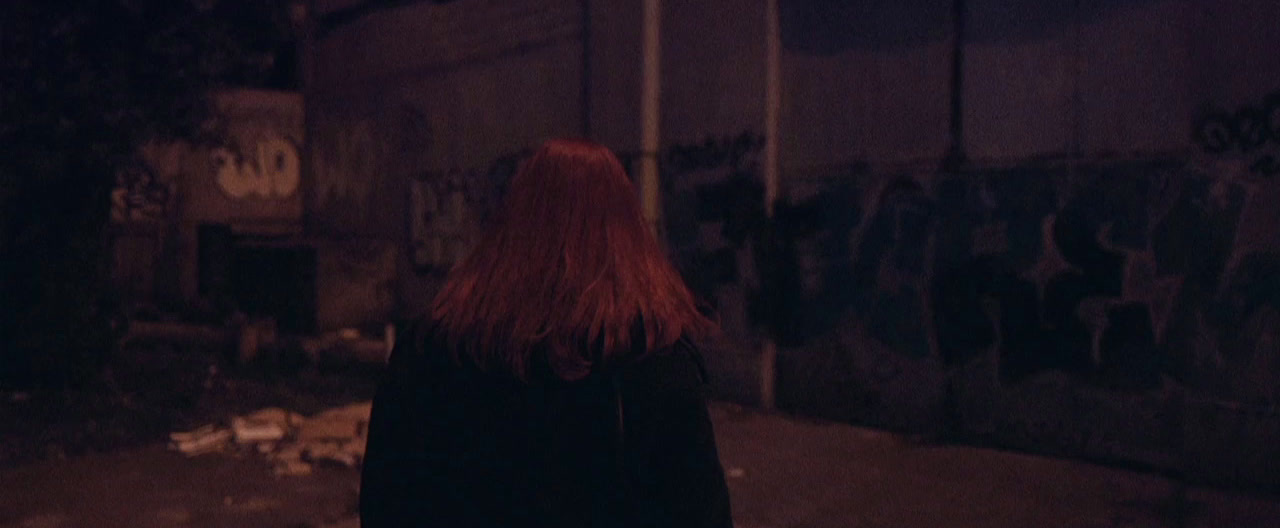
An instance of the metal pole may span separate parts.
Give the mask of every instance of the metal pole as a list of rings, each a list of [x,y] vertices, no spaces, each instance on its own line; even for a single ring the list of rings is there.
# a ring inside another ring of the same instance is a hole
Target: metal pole
[[[963,112],[963,90],[964,54],[966,18],[966,7],[965,0],[952,0],[953,42],[950,87],[950,124],[949,128],[950,144],[943,162],[943,170],[952,171],[959,170],[967,160],[964,143]]]
[[[581,79],[581,131],[584,138],[592,138],[592,102],[591,55],[592,51],[591,42],[592,37],[590,0],[581,0],[581,31],[582,49],[581,66],[582,70]]]
[[[660,144],[661,44],[660,40],[661,0],[643,0],[642,73],[641,116],[642,121],[641,138],[641,197],[644,216],[656,234],[661,232],[660,227],[662,214],[660,196],[659,168],[657,158]]]
[[[766,214],[771,220],[774,214],[775,203],[778,199],[780,186],[779,169],[779,144],[781,97],[781,49],[778,4],[778,0],[765,0],[766,68],[764,155],[763,174],[764,178]],[[760,371],[761,375],[760,395],[762,408],[771,409],[776,406],[776,374],[777,346],[773,336],[766,335],[762,346]]]

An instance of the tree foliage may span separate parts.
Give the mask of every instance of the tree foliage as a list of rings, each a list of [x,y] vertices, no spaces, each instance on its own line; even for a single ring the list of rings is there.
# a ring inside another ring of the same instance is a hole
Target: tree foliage
[[[134,161],[140,146],[153,139],[210,140],[211,93],[223,86],[287,87],[291,40],[289,6],[282,0],[9,0],[0,5],[0,383],[72,383],[90,378],[112,350],[104,233],[116,171]]]

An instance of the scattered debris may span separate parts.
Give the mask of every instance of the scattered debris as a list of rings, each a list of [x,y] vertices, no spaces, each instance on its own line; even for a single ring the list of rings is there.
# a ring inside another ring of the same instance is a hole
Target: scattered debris
[[[120,345],[122,347],[138,342],[191,343],[216,344],[231,343],[234,339],[234,329],[222,326],[189,324],[176,322],[163,322],[135,319],[128,322],[128,333],[121,338]]]
[[[352,468],[358,465],[363,454],[363,449],[350,448],[355,442],[342,443],[331,441],[322,441],[313,443],[307,446],[303,453],[305,460],[315,465],[334,465],[342,467]]]
[[[352,517],[346,519],[338,520],[320,525],[318,528],[360,528],[360,523],[358,517]]]
[[[270,317],[260,318],[249,318],[238,313],[239,317],[234,318],[233,325],[238,329],[237,352],[237,361],[241,364],[247,364],[255,359],[265,350],[276,346],[280,338],[276,320]]]
[[[300,425],[298,435],[300,439],[309,440],[318,440],[330,439],[343,440],[364,437],[366,431],[372,403],[365,402],[353,404],[324,411],[305,421]]]
[[[58,513],[52,514],[43,514],[25,518],[17,525],[23,528],[60,528],[66,525],[70,518],[67,515]]]
[[[305,420],[300,414],[291,412],[275,407],[260,410],[241,417],[232,418],[232,429],[235,434],[235,441],[239,444],[255,444],[260,450],[265,445],[283,440],[291,430],[295,429]]]
[[[223,502],[224,507],[229,510],[238,513],[249,513],[267,511],[278,508],[283,504],[280,500],[260,497],[250,497],[239,500],[235,500],[232,496],[225,496]]]
[[[384,326],[382,337],[362,334],[358,329],[348,328],[324,333],[317,337],[300,340],[301,347],[312,363],[317,365],[350,363],[383,364],[388,358],[395,342],[395,327],[392,323]]]
[[[295,476],[306,476],[312,474],[312,466],[306,462],[298,461],[284,461],[275,463],[273,470],[273,474],[278,477]]]
[[[170,524],[185,525],[191,522],[192,518],[191,512],[187,508],[178,507],[176,508],[168,508],[159,510],[152,513],[154,518],[166,524]]]
[[[232,437],[232,431],[210,425],[206,425],[194,430],[185,432],[175,432],[170,434],[170,447],[188,456],[192,456],[221,450]]]
[[[270,442],[282,440],[286,434],[286,430],[276,423],[256,421],[238,417],[232,420],[232,426],[235,442],[239,444],[254,444],[260,447]]]
[[[296,476],[309,475],[315,465],[349,468],[360,467],[366,448],[366,436],[371,403],[363,402],[327,410],[308,419],[297,413],[274,407],[263,409],[230,419],[230,427],[207,425],[192,431],[170,433],[171,448],[190,456],[227,450],[233,447],[241,453],[252,453],[271,461],[276,476]]]

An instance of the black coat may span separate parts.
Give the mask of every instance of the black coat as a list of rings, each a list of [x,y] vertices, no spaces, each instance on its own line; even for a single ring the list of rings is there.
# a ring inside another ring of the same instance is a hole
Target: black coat
[[[485,373],[472,366],[455,364],[437,336],[428,331],[401,340],[392,354],[384,381],[374,400],[361,485],[360,514],[363,528],[394,526],[449,527],[732,527],[729,499],[706,405],[705,374],[697,349],[683,341],[640,360],[597,372],[580,381],[566,382],[537,369],[529,381]]]

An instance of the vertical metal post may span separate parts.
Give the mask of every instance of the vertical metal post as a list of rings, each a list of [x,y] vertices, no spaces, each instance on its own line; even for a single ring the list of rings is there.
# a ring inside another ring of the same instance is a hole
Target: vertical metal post
[[[580,34],[582,42],[581,75],[581,133],[584,138],[592,138],[592,90],[591,57],[592,52],[591,41],[592,37],[591,26],[591,0],[581,0],[581,27]]]
[[[311,233],[314,225],[312,193],[314,192],[313,144],[314,112],[316,96],[315,84],[317,73],[316,54],[317,34],[317,12],[315,8],[315,0],[294,0],[290,5],[290,18],[298,39],[296,44],[299,91],[302,97],[302,134],[299,154],[299,168],[300,180],[298,189],[303,205],[300,219],[304,233]]]
[[[958,170],[965,162],[967,158],[964,145],[963,118],[963,81],[964,51],[966,19],[966,5],[965,0],[953,0],[953,40],[951,78],[950,83],[951,92],[950,101],[950,146],[943,163],[944,170],[953,171]]]
[[[658,159],[660,139],[661,53],[661,0],[644,0],[643,5],[642,40],[642,74],[641,117],[642,121],[641,140],[641,197],[644,216],[655,233],[660,233],[661,217],[662,217]]]
[[[772,219],[780,187],[779,164],[779,142],[781,103],[781,49],[778,4],[778,0],[765,0],[766,71],[764,144],[764,164],[763,168],[766,216]],[[777,345],[772,335],[766,335],[762,346],[760,370],[761,376],[760,396],[762,408],[771,409],[776,406],[776,380]]]

